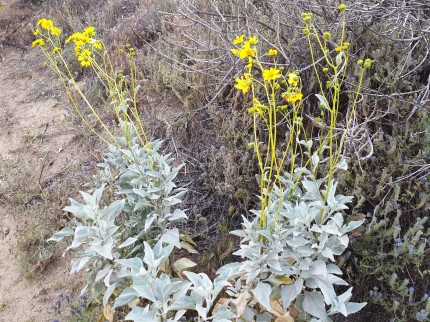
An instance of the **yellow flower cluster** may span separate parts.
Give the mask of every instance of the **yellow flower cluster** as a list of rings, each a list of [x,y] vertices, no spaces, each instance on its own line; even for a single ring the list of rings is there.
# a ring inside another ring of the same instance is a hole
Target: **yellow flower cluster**
[[[289,102],[294,103],[303,99],[303,95],[301,92],[297,92],[292,89],[293,88],[288,88],[287,91],[282,94],[282,98]]]
[[[287,102],[294,103],[303,99],[303,95],[301,92],[300,88],[298,87],[300,82],[300,78],[297,73],[289,73],[287,82],[289,85],[286,92],[285,92],[281,94],[282,98],[286,100]]]
[[[255,113],[260,114],[258,115],[262,116],[267,112],[268,108],[268,107],[264,105],[256,98],[254,98],[253,101],[253,105],[252,107],[248,109],[248,113],[252,115]]]
[[[41,35],[41,29],[44,30],[48,30],[48,35],[47,40],[50,40],[49,35],[58,36],[61,34],[62,30],[54,25],[53,21],[48,19],[41,19],[37,22],[37,26],[35,31],[33,32],[34,36],[41,36],[41,38],[37,39],[36,40],[32,42],[32,47],[41,46],[41,47],[45,46],[45,40],[43,39],[43,35]],[[40,30],[39,27],[41,28]]]
[[[252,83],[252,77],[250,73],[245,73],[244,75],[239,78],[236,78],[236,84],[234,87],[241,90],[244,94],[248,92]]]
[[[254,36],[245,41],[245,36],[241,35],[236,37],[233,41],[234,45],[239,45],[243,44],[241,48],[237,49],[235,48],[231,49],[231,52],[235,55],[239,56],[242,60],[248,57],[255,57],[256,51],[255,46],[258,42],[258,39]]]
[[[279,70],[275,68],[271,67],[273,68],[268,69],[264,69],[263,72],[263,76],[264,80],[269,81],[275,80],[281,77],[282,77]]]
[[[349,46],[350,48],[350,43],[348,42],[344,42],[341,46],[337,46],[335,49],[336,52],[339,52],[343,50],[345,51],[348,50]]]
[[[87,67],[91,66],[92,62],[92,49],[94,48],[98,50],[102,50],[103,46],[102,42],[93,38],[96,34],[94,26],[88,26],[85,30],[81,32],[77,32],[73,34],[67,39],[65,43],[67,44],[71,42],[75,43],[75,54],[78,60],[83,67]]]

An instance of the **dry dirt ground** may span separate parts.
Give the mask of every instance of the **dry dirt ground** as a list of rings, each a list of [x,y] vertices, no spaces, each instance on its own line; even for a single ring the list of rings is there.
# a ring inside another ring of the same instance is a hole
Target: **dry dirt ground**
[[[75,152],[72,145],[75,134],[63,125],[70,115],[70,109],[66,100],[57,97],[58,83],[43,67],[43,56],[23,42],[32,39],[29,23],[34,19],[35,13],[28,1],[8,1],[7,5],[0,9],[0,162],[12,164],[18,167],[24,162],[30,170],[26,184],[31,185],[37,184],[42,185],[61,173],[70,164],[78,161],[74,159]],[[51,307],[59,292],[76,293],[80,286],[80,278],[68,275],[70,259],[56,256],[53,264],[48,265],[43,273],[31,279],[26,276],[16,255],[17,237],[17,228],[24,216],[16,216],[14,211],[4,201],[0,205],[0,322],[37,322],[52,321],[57,317]],[[49,164],[42,164],[41,155],[49,155]],[[0,185],[7,175],[9,173],[0,173]],[[25,34],[30,34],[29,38]]]

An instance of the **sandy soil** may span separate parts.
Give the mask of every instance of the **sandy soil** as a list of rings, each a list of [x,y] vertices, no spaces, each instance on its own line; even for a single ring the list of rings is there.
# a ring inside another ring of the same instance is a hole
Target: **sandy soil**
[[[15,160],[19,156],[36,171],[30,175],[29,184],[42,184],[54,176],[62,172],[73,159],[73,150],[71,146],[75,135],[61,126],[68,116],[67,105],[57,98],[58,83],[43,67],[43,56],[34,50],[25,48],[28,37],[19,35],[31,34],[28,25],[35,13],[27,2],[9,1],[6,7],[0,8],[0,61],[0,162]],[[18,242],[16,233],[17,219],[6,205],[0,203],[0,322],[36,322],[51,321],[56,318],[52,306],[59,292],[76,293],[79,288],[80,278],[68,275],[70,259],[59,256],[55,259],[55,263],[49,265],[39,278],[27,279],[16,257],[16,246]],[[44,167],[36,166],[40,160],[36,157],[44,150],[49,156],[49,163]],[[33,140],[38,144],[34,144],[26,151],[22,152],[29,147],[28,140]]]

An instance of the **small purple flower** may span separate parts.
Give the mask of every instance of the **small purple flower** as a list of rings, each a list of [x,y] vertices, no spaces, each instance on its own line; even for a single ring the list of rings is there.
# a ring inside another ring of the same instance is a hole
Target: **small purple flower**
[[[369,291],[370,296],[373,296],[374,295],[374,291],[372,290]]]
[[[421,217],[417,217],[417,221],[419,222],[423,219]]]
[[[409,245],[408,247],[410,251],[414,251],[414,246],[413,245]]]
[[[413,288],[412,286],[408,288],[409,292],[414,292],[414,286]]]
[[[416,315],[417,320],[419,321],[423,321],[427,318],[428,314],[425,312],[417,312]]]
[[[426,300],[429,298],[429,294],[428,293],[424,293],[423,295],[423,299]]]
[[[59,320],[55,319],[51,322],[59,322]]]
[[[79,307],[86,308],[86,304],[84,303],[83,303],[79,305],[81,306]]]
[[[403,245],[402,240],[401,242],[398,238],[396,241],[396,246],[400,247],[401,246]]]
[[[60,292],[59,294],[58,292],[58,298],[63,298],[64,297],[64,293]]]

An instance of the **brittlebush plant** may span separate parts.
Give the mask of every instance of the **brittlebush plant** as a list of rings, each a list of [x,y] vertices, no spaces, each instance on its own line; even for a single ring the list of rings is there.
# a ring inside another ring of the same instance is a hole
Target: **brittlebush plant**
[[[315,150],[320,158],[324,157],[328,160],[327,175],[327,186],[330,187],[336,167],[340,160],[347,133],[353,119],[365,72],[371,65],[371,59],[359,60],[360,70],[359,79],[340,139],[335,130],[338,125],[338,119],[341,89],[346,79],[348,68],[350,43],[345,40],[345,5],[341,4],[338,8],[342,13],[342,29],[340,38],[334,50],[329,49],[329,41],[333,42],[330,32],[325,32],[321,35],[313,23],[311,13],[303,13],[302,16],[305,26],[302,33],[307,37],[315,77],[319,85],[320,93],[316,95],[320,105],[321,114],[312,119],[312,130],[309,135],[305,129],[303,113],[304,102],[302,89],[303,85],[299,70],[285,71],[283,67],[278,67],[277,60],[278,53],[276,49],[269,49],[267,53],[260,54],[257,47],[258,39],[254,36],[245,39],[245,35],[239,35],[233,41],[235,48],[231,49],[232,53],[247,62],[244,74],[236,78],[235,88],[241,90],[243,94],[251,92],[252,97],[251,106],[248,111],[254,121],[254,140],[248,147],[254,149],[258,162],[260,175],[259,180],[262,211],[268,206],[268,199],[275,185],[282,187],[281,174],[286,170],[292,178],[297,167],[307,167],[312,164],[311,156]],[[286,139],[286,145],[283,147],[279,158],[278,125],[284,122],[288,125],[288,133]],[[261,217],[260,228],[266,228],[265,217]],[[266,132],[267,139],[263,144],[260,133]],[[322,53],[322,57],[318,59],[314,56],[317,49]],[[317,133],[315,138],[311,137],[315,129]],[[328,188],[325,195],[326,201],[329,193]],[[318,142],[318,146],[314,147],[313,142]],[[329,79],[323,84],[323,78]],[[268,57],[271,62],[264,62]],[[263,93],[261,98],[256,93]],[[324,154],[327,149],[328,155]]]

